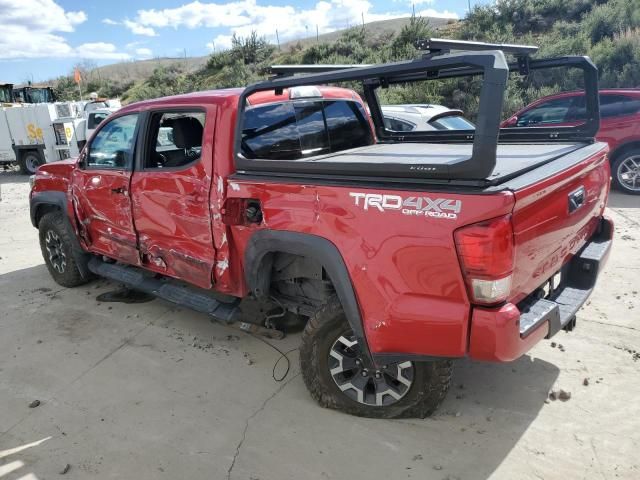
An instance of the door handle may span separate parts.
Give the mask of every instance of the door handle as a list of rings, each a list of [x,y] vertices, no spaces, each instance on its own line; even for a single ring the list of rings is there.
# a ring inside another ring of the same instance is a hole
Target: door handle
[[[111,191],[113,193],[122,194],[126,194],[126,189],[123,187],[120,187],[116,188],[112,188]]]
[[[585,192],[585,188],[582,186],[576,190],[568,195],[569,209],[569,214],[574,212],[584,205],[586,195]]]

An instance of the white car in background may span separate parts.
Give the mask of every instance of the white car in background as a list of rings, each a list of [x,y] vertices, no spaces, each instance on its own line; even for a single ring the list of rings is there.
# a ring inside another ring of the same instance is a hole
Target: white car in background
[[[381,105],[385,126],[388,130],[400,132],[419,131],[454,130],[475,130],[475,125],[464,117],[462,110],[452,109],[441,105],[425,104],[406,104],[402,105]]]

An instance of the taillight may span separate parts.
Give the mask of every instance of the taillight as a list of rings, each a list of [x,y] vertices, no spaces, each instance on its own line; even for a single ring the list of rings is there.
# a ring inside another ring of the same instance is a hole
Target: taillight
[[[514,249],[513,230],[511,222],[511,214],[501,217],[463,227],[454,232],[455,242],[462,269],[468,289],[474,303],[493,304],[505,301],[510,293],[514,259]]]

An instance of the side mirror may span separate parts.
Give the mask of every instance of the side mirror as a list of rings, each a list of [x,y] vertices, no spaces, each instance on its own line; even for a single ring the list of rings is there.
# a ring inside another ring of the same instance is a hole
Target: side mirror
[[[87,159],[88,153],[87,154],[88,148],[85,146],[82,150],[78,158],[77,164],[79,168],[83,169],[86,168]]]

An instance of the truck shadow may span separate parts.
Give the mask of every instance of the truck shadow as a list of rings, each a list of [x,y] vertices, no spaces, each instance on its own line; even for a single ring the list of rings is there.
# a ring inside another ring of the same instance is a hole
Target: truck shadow
[[[229,346],[230,329],[209,323],[203,315],[182,310],[167,313],[169,304],[158,300],[144,304],[99,306],[94,297],[117,286],[102,280],[74,289],[63,289],[53,282],[43,265],[0,274],[0,297],[7,299],[0,323],[5,346],[25,341],[41,355],[23,357],[22,363],[6,362],[4,375],[14,379],[10,389],[17,392],[43,388],[26,377],[20,381],[19,369],[42,369],[42,375],[54,376],[57,366],[71,356],[79,363],[96,361],[87,357],[98,342],[104,348],[114,349],[122,339],[113,331],[128,333],[134,321],[141,324],[156,321],[153,328],[147,329],[143,346],[131,340],[125,348],[135,352],[136,361],[170,373],[156,377],[141,369],[129,371],[126,384],[138,382],[146,388],[167,395],[166,405],[180,404],[187,409],[203,409],[204,402],[215,412],[233,412],[234,416],[218,431],[214,428],[199,431],[211,455],[225,463],[229,459],[230,445],[218,445],[214,439],[219,435],[244,439],[234,466],[234,478],[258,478],[262,480],[346,478],[345,471],[352,478],[416,478],[427,479],[488,479],[515,448],[529,450],[520,440],[544,407],[555,408],[544,402],[560,371],[555,365],[529,355],[509,364],[494,364],[457,360],[449,396],[433,417],[425,419],[377,420],[354,417],[319,407],[308,395],[298,371],[296,353],[291,354],[292,372],[279,386],[272,381],[272,367],[279,356],[263,343],[240,333]],[[92,404],[91,384],[115,381],[96,370],[74,389],[66,393],[66,400],[87,411],[87,418],[101,418],[105,407]],[[145,431],[132,432],[127,424],[114,420],[109,424],[99,422],[100,428],[90,425],[76,425],[92,437],[106,434],[136,442],[142,452],[159,448],[145,436]],[[203,376],[215,369],[222,367],[226,388],[211,390],[206,401],[197,396]],[[212,343],[212,349],[226,347],[228,355],[214,356],[190,346],[195,335]],[[160,408],[144,413],[149,425],[166,423],[167,410]],[[49,421],[56,423],[58,412],[50,406],[47,415],[40,418],[32,428],[44,428]],[[54,459],[55,449],[34,458],[35,472]],[[11,418],[20,412],[10,410],[16,401],[0,402],[0,417]],[[121,450],[109,447],[102,451],[106,463],[116,463]],[[285,351],[299,343],[298,333],[281,342],[270,340]],[[255,397],[259,407],[245,405],[236,399]],[[121,392],[123,405],[135,402],[135,388],[130,397]],[[166,461],[179,465],[184,459],[170,454]],[[178,383],[175,395],[162,385]],[[367,458],[358,464],[356,477],[352,459]],[[257,360],[250,367],[243,353]],[[46,351],[52,360],[38,363]],[[46,313],[46,317],[29,314],[32,310]],[[288,461],[276,462],[272,459],[287,457]],[[8,359],[0,351],[0,363]],[[190,341],[178,340],[176,332]],[[176,357],[188,359],[176,364]],[[57,437],[52,442],[65,442]]]
[[[505,364],[495,364],[462,360],[457,363],[450,395],[444,406],[451,408],[455,406],[455,400],[460,400],[460,407],[471,407],[476,406],[487,411],[502,409],[519,414],[535,416],[544,403],[552,386],[559,375],[559,369],[554,365],[540,359],[526,355],[515,361]]]

